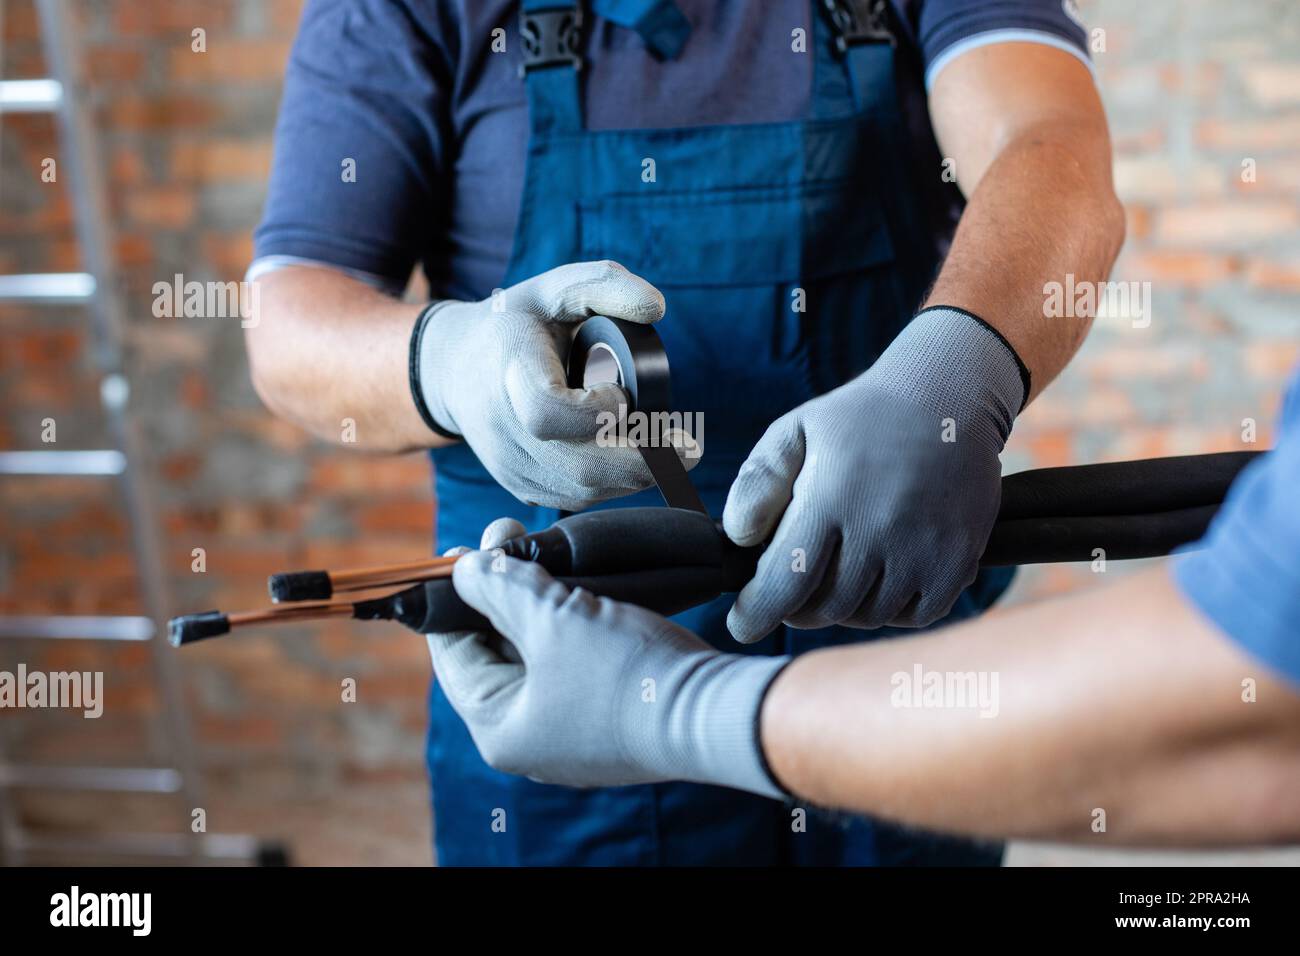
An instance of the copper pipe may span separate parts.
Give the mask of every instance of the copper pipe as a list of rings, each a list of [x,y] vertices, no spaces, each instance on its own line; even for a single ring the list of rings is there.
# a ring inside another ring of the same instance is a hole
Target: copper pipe
[[[419,561],[357,569],[349,569],[328,572],[334,592],[346,592],[419,581],[450,576],[456,557],[440,557]]]
[[[240,627],[268,623],[354,617],[357,605],[351,602],[310,602],[285,606],[276,606],[260,609],[226,614],[219,611],[211,611],[177,617],[168,621],[169,640],[175,647],[222,635]]]
[[[327,619],[337,617],[351,617],[354,610],[354,604],[350,602],[313,602],[309,603],[276,606],[252,611],[230,613],[226,616],[232,628],[240,626],[275,621]]]
[[[325,601],[342,592],[352,592],[396,585],[411,584],[449,575],[457,557],[439,557],[386,565],[333,571],[321,570],[290,572],[272,575],[267,583],[274,603],[296,603]]]

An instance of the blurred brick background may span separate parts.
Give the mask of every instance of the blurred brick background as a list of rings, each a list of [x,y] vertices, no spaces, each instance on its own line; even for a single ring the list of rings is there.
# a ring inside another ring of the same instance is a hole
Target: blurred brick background
[[[266,573],[289,568],[374,562],[425,554],[432,530],[428,476],[422,458],[368,459],[321,446],[264,413],[252,392],[236,320],[153,318],[150,308],[156,281],[239,279],[248,261],[268,167],[280,76],[301,0],[98,0],[78,3],[111,187],[116,247],[130,308],[135,407],[145,423],[156,475],[175,610],[262,604]],[[1264,446],[1285,373],[1300,355],[1300,8],[1285,0],[1225,4],[1203,0],[1097,1],[1080,4],[1106,46],[1094,54],[1114,133],[1117,185],[1129,211],[1129,240],[1115,278],[1153,284],[1153,323],[1144,330],[1113,321],[1099,327],[1072,368],[1022,419],[1006,456],[1006,469],[1240,447],[1241,421],[1256,418]],[[340,624],[265,633],[188,649],[181,657],[207,772],[209,830],[287,837],[300,863],[429,862],[422,745],[428,664],[423,642],[387,627]],[[107,483],[10,479],[0,484],[0,613],[134,613],[138,601],[118,498]],[[4,712],[0,743],[12,759],[142,764],[158,757],[158,743],[144,732],[155,703],[147,655],[138,647],[10,641],[0,644],[0,668],[107,669],[107,713],[100,721]],[[0,309],[0,448],[41,448],[41,419],[55,418],[60,449],[106,445],[80,311]],[[40,183],[40,161],[60,154],[48,119],[7,116],[0,134],[0,273],[77,269],[79,265],[64,186]],[[158,805],[136,799],[27,796],[20,808],[33,826],[76,829],[160,826]],[[4,3],[4,77],[42,76],[35,17],[27,0]],[[1056,567],[1024,573],[1011,600],[1095,583],[1087,568]],[[1118,857],[1017,846],[1016,862],[1112,862]],[[189,50],[194,27],[207,30],[207,55]],[[341,681],[358,680],[358,702],[340,702]],[[194,547],[207,549],[207,573],[189,570]],[[1256,182],[1242,181],[1243,160],[1254,160]]]
[[[1267,447],[1285,375],[1300,356],[1300,6],[1279,0],[1224,4],[1201,0],[1158,0],[1137,4],[1113,0],[1080,2],[1086,21],[1106,47],[1093,55],[1112,130],[1117,190],[1128,211],[1128,238],[1113,280],[1151,283],[1153,320],[1147,329],[1121,321],[1100,321],[1069,370],[1021,418],[1004,459],[1004,469],[1242,448],[1242,419],[1259,422],[1258,447]],[[1055,566],[1022,573],[1015,597],[1086,584],[1094,575],[1084,566]],[[1243,179],[1246,161],[1253,161],[1254,182]]]
[[[428,554],[432,529],[429,471],[419,456],[375,460],[327,449],[264,412],[250,386],[237,319],[154,319],[152,285],[181,273],[187,281],[240,279],[251,255],[251,230],[260,215],[282,70],[301,7],[297,0],[97,0],[73,4],[86,37],[120,262],[131,316],[134,404],[144,421],[154,462],[175,610],[253,607],[266,603],[265,576],[275,570],[373,563]],[[209,830],[288,837],[301,862],[429,862],[431,855],[423,761],[424,699],[431,670],[423,640],[388,627],[343,625],[257,634],[186,650],[181,656],[207,768]],[[0,538],[0,607],[9,612],[135,612],[137,596],[119,498],[104,480],[10,480],[0,484],[4,531]],[[0,448],[42,448],[41,419],[56,419],[59,448],[101,447],[106,443],[80,310],[0,311]],[[107,668],[107,713],[99,721],[5,712],[0,739],[12,758],[146,763],[141,732],[153,704],[152,675],[144,648],[64,643],[9,642],[0,647],[0,667]],[[60,155],[50,118],[9,117],[1,133],[0,272],[73,270],[79,267],[68,198],[61,186],[40,183],[41,158]],[[51,799],[42,795],[23,803],[28,820],[41,827],[157,827],[158,803],[137,798]],[[44,75],[35,15],[29,1],[6,3],[4,75],[11,78]],[[207,573],[191,573],[191,549],[206,548]],[[191,52],[191,30],[206,29],[208,53]],[[357,680],[357,702],[341,702],[343,679]]]

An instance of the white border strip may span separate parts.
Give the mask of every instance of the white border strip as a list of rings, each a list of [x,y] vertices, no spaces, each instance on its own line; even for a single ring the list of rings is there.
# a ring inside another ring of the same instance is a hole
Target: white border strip
[[[404,289],[397,286],[386,278],[375,274],[319,260],[291,255],[272,254],[256,258],[250,265],[245,275],[245,281],[252,282],[265,275],[283,268],[294,266],[302,266],[332,270],[363,282],[387,294],[400,297]]]
[[[1085,65],[1096,80],[1095,65],[1078,45],[1050,32],[1026,29],[1012,28],[991,30],[964,38],[945,49],[926,69],[925,88],[929,92],[938,73],[958,56],[977,48],[998,43],[1013,42],[1025,42],[1036,43],[1056,48],[1073,55]]]

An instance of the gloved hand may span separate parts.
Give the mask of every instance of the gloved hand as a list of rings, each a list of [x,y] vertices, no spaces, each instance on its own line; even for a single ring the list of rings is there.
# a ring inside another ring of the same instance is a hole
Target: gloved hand
[[[758,740],[758,716],[764,694],[788,659],[720,654],[688,631],[647,610],[565,588],[538,565],[481,552],[466,555],[454,566],[454,585],[461,598],[487,616],[510,646],[501,648],[496,634],[470,633],[428,636],[435,672],[451,704],[466,723],[483,759],[494,768],[545,782],[575,786],[620,785],[678,779],[728,786],[772,797],[783,796],[765,768]]]
[[[601,412],[616,414],[626,398],[614,383],[583,389],[567,388],[565,362],[577,324],[594,313],[644,324],[658,321],[664,314],[664,299],[657,289],[614,262],[567,264],[504,290],[492,299],[474,303],[450,301],[435,303],[424,312],[412,338],[412,388],[427,423],[443,434],[463,436],[493,478],[523,502],[577,512],[599,501],[632,493],[652,485],[652,478],[639,453],[633,447],[598,447],[595,442]],[[688,468],[699,462],[697,457],[683,459]]]
[[[526,528],[518,520],[506,517],[501,517],[491,522],[482,532],[479,547],[481,551],[489,554],[501,547],[508,541],[527,533]],[[437,649],[476,636],[475,632],[467,631],[431,633],[425,635],[434,663],[435,673],[437,670]],[[444,557],[460,556],[471,553],[473,549],[463,546],[457,546],[443,552]]]
[[[732,483],[724,511],[724,530],[735,543],[752,547],[776,534],[760,560],[756,575],[738,596],[727,620],[732,635],[743,643],[756,641],[783,622],[800,629],[840,624],[860,628],[925,626],[945,616],[975,575],[1000,504],[1000,453],[1028,390],[1028,374],[1008,344],[985,323],[959,310],[940,307],[921,311],[871,368],[854,380],[787,413],[767,430]]]

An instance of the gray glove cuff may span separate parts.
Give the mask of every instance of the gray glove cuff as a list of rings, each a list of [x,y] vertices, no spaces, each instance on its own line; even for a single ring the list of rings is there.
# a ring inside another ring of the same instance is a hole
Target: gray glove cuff
[[[874,382],[911,396],[935,413],[962,421],[990,420],[1000,439],[999,450],[1009,436],[1014,419],[1027,401],[1030,391],[1030,374],[1017,354],[1001,334],[981,318],[960,308],[936,305],[919,312],[890,345],[870,371]]]
[[[684,749],[665,769],[699,782],[730,787],[777,799],[785,799],[788,795],[772,775],[762,749],[759,728],[762,704],[769,688],[790,661],[791,657],[762,657],[725,654],[710,656],[687,683],[677,703],[678,715],[686,717],[684,721],[673,721]]]
[[[426,340],[425,334],[434,315],[451,302],[433,302],[422,311],[414,326],[410,342],[408,373],[410,386],[415,406],[425,424],[438,435],[453,440],[460,440],[463,436],[441,423],[446,422],[454,424],[438,396],[435,384],[440,381],[446,372],[437,360],[438,353],[433,347],[433,340]]]

